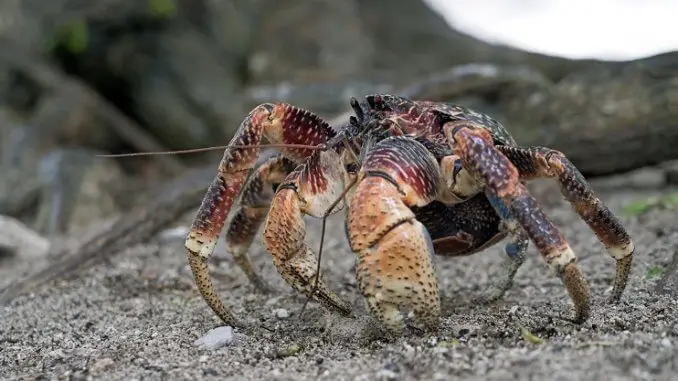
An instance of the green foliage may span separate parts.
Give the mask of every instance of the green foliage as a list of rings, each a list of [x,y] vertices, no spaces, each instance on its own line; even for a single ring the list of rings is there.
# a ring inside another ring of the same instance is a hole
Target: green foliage
[[[87,22],[83,19],[78,19],[69,22],[57,28],[49,44],[48,49],[53,50],[59,47],[63,47],[70,52],[74,54],[78,54],[83,52],[87,49],[89,42],[89,32]]]
[[[544,343],[543,339],[542,339],[535,335],[526,328],[522,326],[520,326],[520,330],[523,340],[529,343],[534,344],[542,344]]]
[[[458,339],[454,338],[454,339],[447,341],[449,340],[442,340],[437,343],[437,347],[442,348],[449,348],[454,347],[460,345],[460,341]]]
[[[147,0],[149,10],[154,18],[161,19],[169,19],[175,16],[176,12],[176,5],[174,0]]]
[[[293,344],[288,348],[288,352],[287,350],[289,356],[293,356],[297,354],[300,350],[300,346],[297,344]]]
[[[662,276],[664,272],[664,269],[660,267],[656,266],[649,268],[646,270],[645,277],[647,279],[651,279],[658,278]]]
[[[630,203],[623,208],[623,214],[629,216],[633,216],[641,214],[655,208],[673,208],[678,207],[678,193],[674,193],[661,197],[655,197],[642,200],[638,200]]]
[[[280,358],[295,356],[303,349],[302,346],[296,343],[292,343],[292,344],[288,346],[284,346],[280,347],[276,350],[275,357]]]

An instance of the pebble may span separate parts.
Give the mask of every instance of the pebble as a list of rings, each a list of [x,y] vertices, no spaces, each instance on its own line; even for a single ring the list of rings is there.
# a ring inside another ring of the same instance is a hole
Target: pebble
[[[407,343],[405,343],[403,344],[404,348],[404,355],[406,358],[411,359],[415,356],[416,353],[415,348]]]
[[[382,369],[377,372],[376,377],[377,380],[395,380],[399,377],[398,376],[395,372],[387,369]]]
[[[660,342],[661,345],[666,348],[671,348],[672,346],[672,345],[671,341],[667,338],[663,338]]]
[[[285,319],[289,317],[289,313],[286,309],[282,308],[278,309],[277,308],[274,312],[276,317],[280,319]]]
[[[223,326],[210,330],[205,335],[198,339],[193,343],[195,346],[199,346],[206,349],[214,350],[226,345],[230,344],[234,339],[233,328],[230,326]]]
[[[190,230],[188,226],[179,226],[163,230],[158,234],[158,238],[160,242],[167,243],[182,241],[185,239]]]

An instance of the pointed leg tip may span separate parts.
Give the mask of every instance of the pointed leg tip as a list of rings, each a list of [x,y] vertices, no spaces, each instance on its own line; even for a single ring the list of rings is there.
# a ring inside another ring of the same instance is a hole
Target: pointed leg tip
[[[574,317],[571,321],[575,324],[580,325],[584,323],[590,318],[591,314],[590,306],[586,308],[579,310],[577,310]]]
[[[329,308],[336,311],[340,314],[344,316],[351,316],[353,312],[349,304],[340,297],[326,286],[322,283],[322,287],[319,287],[315,295],[315,299]]]

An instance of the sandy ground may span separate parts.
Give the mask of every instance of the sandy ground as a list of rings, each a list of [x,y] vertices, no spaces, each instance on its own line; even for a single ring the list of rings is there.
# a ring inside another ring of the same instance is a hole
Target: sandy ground
[[[193,342],[220,324],[196,292],[186,262],[181,240],[133,247],[84,273],[78,280],[49,285],[0,309],[0,375],[4,379],[106,379],[110,380],[215,379],[238,380],[412,380],[416,379],[519,380],[670,380],[678,371],[678,301],[676,281],[662,293],[655,291],[659,270],[667,267],[678,244],[677,211],[657,210],[643,216],[622,218],[636,242],[637,250],[630,284],[621,304],[612,307],[604,304],[614,273],[614,263],[582,221],[562,201],[548,207],[548,213],[562,229],[579,256],[596,301],[591,320],[579,327],[561,319],[572,315],[571,304],[560,281],[548,273],[545,264],[533,248],[506,298],[492,305],[475,304],[499,269],[503,255],[502,244],[473,257],[437,261],[444,304],[444,322],[438,334],[423,334],[411,331],[395,342],[384,341],[366,313],[353,281],[353,257],[347,248],[340,219],[335,217],[328,225],[330,237],[323,263],[332,284],[345,299],[353,302],[359,319],[341,318],[312,303],[300,320],[298,313],[304,301],[279,279],[259,240],[253,245],[253,261],[277,291],[267,296],[254,291],[221,246],[212,267],[221,296],[238,315],[256,328],[236,334],[236,342],[215,350],[197,348]],[[627,185],[610,181],[593,183],[613,210],[620,211],[629,201],[668,191],[632,189]],[[544,340],[542,344],[528,343],[520,333],[521,325]],[[319,223],[311,226],[310,243],[318,243]],[[191,215],[180,221],[188,225]],[[539,200],[555,198],[549,194]]]

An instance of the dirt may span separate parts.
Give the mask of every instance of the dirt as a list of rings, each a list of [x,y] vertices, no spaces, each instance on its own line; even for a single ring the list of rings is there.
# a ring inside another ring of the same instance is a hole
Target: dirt
[[[574,248],[591,287],[595,303],[591,320],[577,326],[564,319],[572,316],[572,306],[560,281],[550,274],[533,246],[511,289],[501,301],[489,305],[476,302],[500,268],[503,251],[500,244],[472,257],[437,260],[444,310],[442,329],[433,335],[410,330],[401,339],[387,342],[366,313],[353,276],[354,257],[347,248],[340,216],[330,220],[323,265],[330,282],[343,297],[353,303],[357,318],[341,318],[312,302],[302,317],[298,316],[305,299],[292,292],[277,275],[259,240],[252,247],[253,261],[276,291],[267,295],[256,292],[220,245],[211,267],[222,299],[253,329],[237,330],[235,342],[215,350],[201,349],[193,342],[220,324],[197,293],[187,266],[182,238],[129,248],[71,281],[61,281],[21,297],[0,310],[0,376],[3,380],[38,379],[177,380],[182,379],[271,380],[432,380],[455,379],[476,380],[570,380],[593,379],[620,380],[670,380],[678,371],[678,298],[675,287],[655,287],[668,270],[678,244],[675,210],[657,209],[638,216],[623,216],[622,208],[635,200],[676,190],[634,186],[625,178],[593,183],[605,201],[623,220],[637,246],[630,283],[620,304],[612,306],[604,303],[614,276],[614,262],[584,223],[553,193],[538,196]],[[309,242],[319,243],[319,222],[309,223]],[[540,338],[541,344],[523,338],[521,327]],[[181,222],[188,226],[193,215],[187,215]],[[12,262],[2,262],[0,266],[13,266]]]

